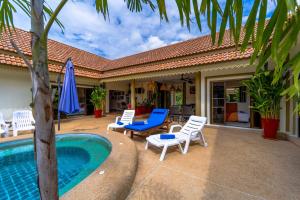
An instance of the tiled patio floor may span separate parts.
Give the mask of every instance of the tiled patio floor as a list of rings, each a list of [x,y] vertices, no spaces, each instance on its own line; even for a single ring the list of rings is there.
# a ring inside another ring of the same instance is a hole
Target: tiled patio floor
[[[288,141],[280,141],[264,140],[258,133],[243,130],[223,128],[205,128],[204,133],[209,145],[206,149],[198,144],[192,144],[187,155],[181,155],[179,151],[175,148],[168,151],[165,161],[161,162],[159,160],[160,150],[152,148],[146,151],[144,149],[145,139],[138,137],[134,138],[139,154],[139,162],[137,174],[130,194],[128,199],[207,199],[226,199],[230,200],[251,199],[268,199],[273,200],[280,199],[284,200],[295,199],[300,199],[300,147]],[[62,123],[62,132],[104,132],[107,124],[115,119],[111,116],[100,119],[86,118]],[[117,132],[112,132],[109,134],[122,134]]]

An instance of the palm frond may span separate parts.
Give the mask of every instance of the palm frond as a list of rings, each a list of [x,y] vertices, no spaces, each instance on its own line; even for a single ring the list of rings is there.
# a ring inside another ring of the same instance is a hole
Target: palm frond
[[[17,10],[15,6],[19,7],[30,19],[31,15],[31,5],[30,0],[0,0],[0,32],[12,31],[11,30],[11,28],[14,29],[14,19],[13,17]],[[44,8],[44,18],[46,21],[48,17],[49,18],[53,15],[53,11],[49,5],[45,3]],[[59,19],[55,18],[55,22],[62,30],[63,32],[64,27],[62,23],[61,23]]]

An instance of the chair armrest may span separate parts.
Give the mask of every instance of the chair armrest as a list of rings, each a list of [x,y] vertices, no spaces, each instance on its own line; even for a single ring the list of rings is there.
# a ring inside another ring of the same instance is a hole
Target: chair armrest
[[[197,133],[201,132],[201,128],[200,130],[194,130],[189,132],[189,137],[190,139],[193,133],[199,134]]]
[[[171,125],[169,133],[172,134],[175,127],[176,129],[177,127],[180,128],[182,128],[182,126],[178,124],[174,125]]]
[[[0,128],[4,129],[6,126],[6,124],[2,123],[0,123]]]
[[[120,120],[121,116],[117,116],[115,122],[116,123]]]
[[[13,121],[12,124],[12,128],[15,129],[16,129],[17,123],[18,122]]]
[[[32,116],[31,121],[31,123],[34,127],[35,125],[35,120]]]
[[[3,119],[3,122],[1,119],[0,124],[1,125],[6,125],[6,124]]]
[[[6,132],[8,132],[9,125],[4,122],[3,122],[1,123],[0,124],[0,128]]]

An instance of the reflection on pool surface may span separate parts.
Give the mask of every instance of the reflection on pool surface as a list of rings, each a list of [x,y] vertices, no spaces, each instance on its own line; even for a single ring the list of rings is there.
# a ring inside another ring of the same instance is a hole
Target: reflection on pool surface
[[[86,177],[98,167],[108,156],[111,150],[111,143],[101,136],[90,134],[65,134],[56,137],[56,143],[58,163],[58,174],[59,192],[60,196],[72,188]],[[0,144],[0,200],[9,199],[39,199],[39,195],[36,180],[37,175],[34,157],[32,140],[26,139],[28,140],[22,140],[4,143]]]

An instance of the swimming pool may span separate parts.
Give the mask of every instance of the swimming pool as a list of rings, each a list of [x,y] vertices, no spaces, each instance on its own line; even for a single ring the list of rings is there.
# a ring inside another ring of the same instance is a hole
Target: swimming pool
[[[58,173],[59,195],[62,195],[80,182],[98,167],[107,158],[111,151],[111,143],[106,139],[98,135],[90,134],[65,134],[56,136],[56,144],[58,164]],[[36,180],[37,175],[34,157],[32,139],[26,139],[11,142],[1,143],[0,148],[0,200],[13,199],[39,199],[39,195]]]

